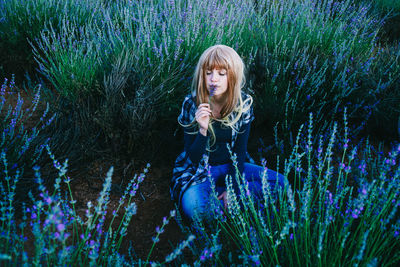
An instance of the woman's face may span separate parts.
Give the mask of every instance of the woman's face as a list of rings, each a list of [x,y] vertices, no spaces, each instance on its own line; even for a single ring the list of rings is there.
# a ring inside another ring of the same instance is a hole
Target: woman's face
[[[215,68],[211,70],[206,70],[206,83],[207,89],[208,89],[210,93],[213,87],[215,88],[213,95],[217,98],[223,94],[227,91],[228,83],[227,70],[225,69],[217,69]]]

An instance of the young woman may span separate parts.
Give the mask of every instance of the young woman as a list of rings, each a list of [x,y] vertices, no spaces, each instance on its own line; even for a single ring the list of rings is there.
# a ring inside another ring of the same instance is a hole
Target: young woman
[[[254,118],[253,114],[252,97],[241,90],[245,83],[243,61],[233,48],[223,45],[216,45],[209,48],[201,55],[194,74],[191,94],[187,95],[183,101],[181,113],[178,118],[178,122],[184,129],[184,150],[176,159],[171,186],[171,196],[189,219],[193,219],[196,213],[202,219],[211,220],[213,216],[210,205],[211,187],[207,165],[218,193],[218,197],[226,208],[227,202],[225,180],[226,175],[231,175],[235,190],[238,192],[235,176],[236,172],[230,151],[236,156],[237,166],[239,171],[249,183],[250,192],[261,197],[262,191],[260,174],[264,171],[263,167],[247,162],[252,161],[247,152],[247,145],[251,123]],[[280,186],[284,187],[284,176],[271,170],[267,171],[267,179],[272,189],[277,182]]]

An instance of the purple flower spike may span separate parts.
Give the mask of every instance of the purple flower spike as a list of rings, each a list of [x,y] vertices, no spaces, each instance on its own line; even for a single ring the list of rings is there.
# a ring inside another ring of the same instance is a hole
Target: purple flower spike
[[[367,191],[364,187],[362,190],[362,194],[365,195],[367,194]]]
[[[63,232],[65,229],[65,225],[61,223],[62,224],[58,224],[57,226],[57,230],[60,232]]]
[[[209,99],[208,103],[210,104],[211,103],[211,99],[213,96],[215,92],[216,88],[215,86],[210,86],[210,90]]]

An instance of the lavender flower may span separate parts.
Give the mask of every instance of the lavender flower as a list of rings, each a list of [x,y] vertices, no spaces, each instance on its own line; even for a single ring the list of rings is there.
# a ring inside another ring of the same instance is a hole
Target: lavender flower
[[[208,102],[210,104],[211,103],[211,99],[213,96],[215,92],[216,88],[215,86],[211,85],[210,88],[210,90]]]

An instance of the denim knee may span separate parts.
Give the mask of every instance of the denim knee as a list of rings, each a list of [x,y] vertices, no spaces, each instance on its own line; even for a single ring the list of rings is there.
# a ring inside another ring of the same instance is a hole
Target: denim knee
[[[197,217],[201,220],[210,220],[211,216],[210,211],[210,193],[211,195],[209,184],[208,186],[206,181],[205,183],[194,185],[189,187],[184,193],[182,197],[181,204],[182,210],[186,217],[193,221]]]
[[[276,186],[278,190],[278,186],[282,191],[285,187],[285,186],[288,182],[284,175],[275,171],[269,169],[267,173],[267,181],[274,187]]]

